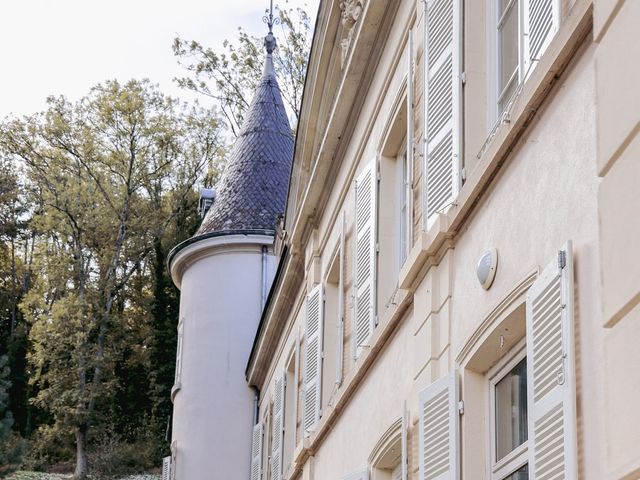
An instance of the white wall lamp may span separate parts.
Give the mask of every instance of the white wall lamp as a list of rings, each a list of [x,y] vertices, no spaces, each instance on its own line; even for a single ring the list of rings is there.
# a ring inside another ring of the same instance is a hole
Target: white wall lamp
[[[498,259],[498,254],[496,248],[492,248],[485,251],[478,260],[476,271],[477,277],[482,287],[486,290],[490,288],[494,280],[496,272]]]

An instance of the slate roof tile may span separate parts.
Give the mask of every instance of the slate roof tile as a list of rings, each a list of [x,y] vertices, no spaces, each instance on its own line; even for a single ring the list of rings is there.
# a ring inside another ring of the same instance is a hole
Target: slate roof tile
[[[257,87],[252,101],[246,113],[241,131],[235,143],[223,175],[216,189],[216,198],[195,236],[199,236],[213,232],[253,230],[274,230],[278,216],[284,213],[294,145],[293,137],[276,78],[272,71],[267,68]]]

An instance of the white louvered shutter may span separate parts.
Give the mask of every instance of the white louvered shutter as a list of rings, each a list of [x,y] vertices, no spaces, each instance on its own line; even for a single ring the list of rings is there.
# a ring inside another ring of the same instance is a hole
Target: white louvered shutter
[[[427,0],[426,37],[426,59],[427,65],[426,92],[427,96],[426,113],[426,162],[425,189],[426,195],[425,216],[427,229],[438,213],[443,211],[451,204],[458,193],[460,184],[460,123],[461,85],[460,76],[461,26],[461,0]]]
[[[271,460],[271,480],[282,480],[282,471],[283,461],[282,457],[283,451],[284,424],[285,404],[285,377],[283,375],[276,379],[274,387],[274,397],[272,421],[272,437]]]
[[[558,29],[559,21],[559,0],[524,0],[524,72],[530,72],[545,51]]]
[[[459,417],[457,405],[457,376],[454,372],[434,382],[420,393],[419,406],[420,410],[419,435],[419,462],[420,480],[459,480],[459,438],[458,433]]]
[[[573,267],[571,241],[557,255],[559,256],[543,272],[529,290],[526,302],[527,344],[528,431],[530,459],[529,468],[531,479],[561,478],[565,480],[578,479],[577,467],[576,405],[575,388],[573,308]]]
[[[363,348],[367,344],[375,326],[375,279],[376,257],[376,225],[377,177],[376,163],[367,166],[357,179],[355,189],[356,197],[355,242],[355,264],[354,268],[355,280],[355,357],[358,357]]]
[[[322,285],[320,284],[313,288],[307,296],[306,303],[305,348],[304,387],[303,427],[305,436],[309,435],[314,429],[320,417],[321,399],[322,372],[323,308],[323,292]]]
[[[262,476],[263,436],[264,438],[264,426],[262,421],[254,426],[252,435],[251,458],[251,467],[250,480],[261,480]]]
[[[170,480],[176,480],[177,464],[177,455],[178,451],[177,442],[173,441],[171,447],[171,456],[170,461],[169,476]]]
[[[168,456],[163,458],[162,471],[162,480],[171,480],[171,456]]]

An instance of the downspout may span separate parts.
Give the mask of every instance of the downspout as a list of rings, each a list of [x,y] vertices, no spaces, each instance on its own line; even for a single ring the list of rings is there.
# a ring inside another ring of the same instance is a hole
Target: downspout
[[[422,78],[423,82],[422,103],[423,137],[422,166],[422,173],[424,192],[421,208],[422,210],[422,230],[424,233],[427,229],[427,197],[428,193],[426,187],[427,183],[426,179],[427,177],[428,155],[427,146],[428,142],[427,127],[428,97],[428,66],[427,49],[428,33],[427,24],[428,20],[427,16],[428,12],[427,4],[427,0],[422,0],[423,12],[423,24],[424,32],[423,39]]]
[[[268,290],[267,281],[267,252],[268,250],[266,245],[262,245],[262,281],[261,304],[261,310],[265,307]]]

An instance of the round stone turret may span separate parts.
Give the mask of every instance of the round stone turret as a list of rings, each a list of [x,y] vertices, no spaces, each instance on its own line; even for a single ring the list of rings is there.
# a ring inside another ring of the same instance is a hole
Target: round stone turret
[[[217,478],[232,479],[249,479],[252,428],[256,412],[255,393],[246,383],[245,370],[266,297],[274,277],[277,261],[273,249],[276,222],[285,209],[294,142],[273,66],[272,53],[276,43],[270,30],[265,41],[266,57],[264,70],[221,179],[214,191],[206,191],[201,199],[200,212],[206,213],[197,234],[173,249],[168,260],[173,282],[181,289],[178,352],[176,367],[176,382],[172,391],[173,411],[172,449],[174,453],[176,478],[183,479]]]

